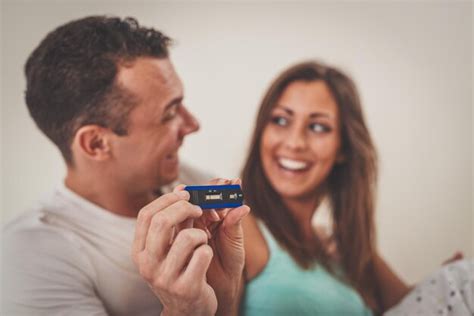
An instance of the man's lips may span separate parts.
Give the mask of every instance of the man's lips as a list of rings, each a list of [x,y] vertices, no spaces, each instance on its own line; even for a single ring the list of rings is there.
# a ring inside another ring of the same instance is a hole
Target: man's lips
[[[165,156],[165,160],[171,162],[179,161],[178,160],[178,154],[176,153],[171,153],[173,154],[169,154]]]

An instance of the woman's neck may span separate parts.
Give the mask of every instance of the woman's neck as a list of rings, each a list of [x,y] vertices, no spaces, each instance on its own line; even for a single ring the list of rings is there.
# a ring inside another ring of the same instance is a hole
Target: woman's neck
[[[312,239],[314,232],[312,225],[312,219],[314,212],[321,201],[321,198],[316,195],[309,198],[300,199],[284,199],[284,202],[294,217],[297,222],[298,226],[302,229],[305,239],[308,240]]]

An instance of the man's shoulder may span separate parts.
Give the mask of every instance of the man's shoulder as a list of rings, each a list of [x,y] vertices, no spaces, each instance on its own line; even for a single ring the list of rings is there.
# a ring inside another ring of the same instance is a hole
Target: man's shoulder
[[[67,216],[62,216],[60,209],[63,207],[60,200],[54,197],[54,193],[47,196],[30,209],[16,216],[3,225],[2,230],[3,248],[13,250],[17,252],[28,250],[40,251],[45,250],[49,251],[53,249],[58,250],[62,249],[70,255],[73,250],[79,246],[72,232],[68,230],[66,224],[68,220]]]
[[[4,295],[5,310],[9,310],[12,314],[33,314],[32,310],[51,310],[63,307],[73,301],[74,297],[86,293],[91,293],[96,274],[92,264],[82,249],[81,244],[74,233],[62,225],[57,223],[56,214],[45,208],[39,207],[21,214],[4,225],[2,235],[2,267],[4,273],[2,283],[3,290],[7,289],[8,293]]]
[[[34,209],[19,215],[4,225],[2,235],[4,248],[18,252],[28,250],[34,250],[36,251],[58,249],[66,250],[75,244],[72,234],[66,229],[58,225],[55,225],[53,220],[54,214],[42,209]]]
[[[82,275],[81,278],[89,280],[93,272],[91,263],[83,251],[81,242],[73,232],[62,225],[58,225],[54,213],[44,209],[39,208],[24,213],[18,216],[9,222],[3,227],[2,238],[3,265],[5,270],[10,271],[15,274],[27,273],[28,277],[39,281],[45,274],[52,275],[58,274],[65,275],[72,273],[72,271],[81,271],[81,273],[76,273],[77,276]]]

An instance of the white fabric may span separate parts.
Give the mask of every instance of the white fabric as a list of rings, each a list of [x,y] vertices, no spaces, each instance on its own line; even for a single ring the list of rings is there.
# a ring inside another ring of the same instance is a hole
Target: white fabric
[[[79,315],[160,315],[161,304],[140,276],[131,258],[131,249],[136,219],[116,215],[95,205],[72,192],[62,185],[29,212],[23,214],[6,225],[3,234],[3,276],[2,315],[66,315],[70,316]],[[210,178],[187,167],[183,166],[179,180],[182,184],[203,184]]]
[[[445,266],[430,277],[420,283],[397,305],[384,314],[386,316],[403,316],[408,315],[433,316],[437,315],[444,316],[470,316],[474,315],[474,259],[468,260],[459,260]]]
[[[319,234],[320,233],[327,238],[332,237],[333,233],[333,227],[334,219],[329,200],[328,198],[324,198],[315,211],[311,221],[312,221],[312,225],[316,230]]]

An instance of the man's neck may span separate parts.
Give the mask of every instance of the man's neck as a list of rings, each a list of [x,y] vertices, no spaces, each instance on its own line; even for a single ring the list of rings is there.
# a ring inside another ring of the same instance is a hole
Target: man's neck
[[[132,193],[129,189],[122,187],[118,184],[111,181],[108,183],[102,179],[99,182],[97,178],[91,179],[84,176],[79,176],[69,171],[65,180],[65,186],[69,189],[85,199],[97,205],[106,210],[118,215],[129,217],[136,217],[140,209],[157,197],[155,193],[151,192],[147,193]]]

